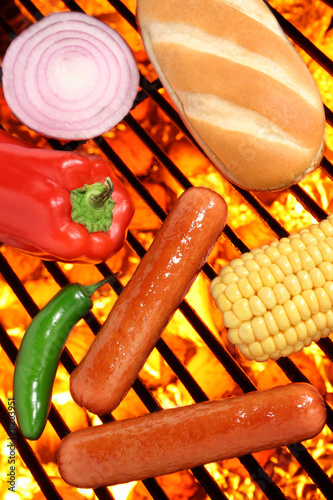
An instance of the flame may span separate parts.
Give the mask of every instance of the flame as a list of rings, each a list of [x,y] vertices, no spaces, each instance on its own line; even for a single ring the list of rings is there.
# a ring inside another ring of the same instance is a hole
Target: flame
[[[194,185],[203,185],[218,191],[226,200],[229,207],[228,223],[249,248],[269,243],[276,237],[243,200],[215,170],[206,159],[150,100],[145,100],[131,113],[147,129],[152,137],[187,176]],[[210,398],[223,398],[239,393],[239,389],[224,368],[218,363],[205,344],[181,313],[177,310],[163,335],[164,339],[206,392]],[[169,208],[182,189],[166,170],[157,164],[150,151],[125,124],[121,124],[106,136],[119,156],[143,181],[146,187],[165,209]],[[275,363],[253,364],[241,358],[228,343],[223,326],[210,300],[208,279],[200,275],[192,287],[186,299],[214,334],[222,339],[234,356],[261,390],[288,382],[287,378]],[[333,53],[333,30],[328,30],[333,10],[322,2],[272,0],[270,4],[296,26],[332,59]],[[287,449],[264,451],[255,457],[291,499],[302,498],[306,499],[321,498],[304,472]],[[140,375],[163,408],[191,404],[193,400],[155,348],[149,357]],[[11,248],[3,246],[1,250],[40,308],[59,289],[37,259],[23,255]],[[205,466],[230,500],[249,499],[264,499],[265,495],[236,458]],[[117,29],[133,48],[141,71],[149,79],[156,77],[145,56],[139,36],[106,0],[90,2],[83,0],[79,4],[87,13],[101,18]],[[261,202],[289,233],[296,231],[316,221],[290,191],[261,196]],[[0,426],[0,497],[9,500],[41,498],[38,485],[17,453],[16,460],[17,487],[15,493],[7,490],[6,473],[8,469],[7,434]],[[59,439],[48,423],[42,437],[31,445],[64,498],[97,499],[92,491],[68,487],[60,478],[55,461],[55,454]],[[60,366],[57,373],[52,400],[72,430],[90,425],[101,425],[98,417],[86,413],[75,405],[68,390],[69,374]],[[2,280],[0,286],[0,321],[7,330],[17,347],[31,319],[9,286]],[[328,395],[333,392],[331,364],[315,344],[293,357],[302,370],[322,393]],[[198,498],[206,498],[205,493],[189,472],[185,471],[157,479],[171,500]],[[145,248],[149,246],[161,222],[143,203],[136,193],[131,191],[137,209],[131,229]],[[332,181],[320,169],[301,181],[302,188],[326,210],[332,212],[333,196]],[[333,475],[332,455],[333,445],[330,434],[325,428],[320,435],[306,443],[309,451],[329,475]],[[68,340],[67,346],[77,361],[82,358],[94,336],[83,321],[75,327]],[[315,79],[325,104],[333,110],[332,82],[328,74],[305,54],[300,51]],[[122,283],[126,284],[138,263],[138,257],[126,246],[119,254],[110,260],[110,268],[122,270]],[[146,409],[132,389],[114,413],[116,419],[128,418],[146,413]],[[143,500],[147,498],[147,492],[141,483],[134,482],[109,488],[116,500]],[[62,264],[62,269],[70,280],[91,283],[101,278],[94,267]],[[12,396],[13,366],[1,351],[0,394],[3,402]],[[223,237],[209,258],[216,271],[237,255],[236,251]],[[94,313],[102,324],[117,298],[115,293],[100,291],[94,297]],[[67,9],[66,2],[34,0],[36,7],[45,15]],[[3,97],[0,97],[3,116],[11,130],[16,130],[24,138],[28,132],[8,113]],[[328,124],[326,128],[327,158],[333,160],[333,130]],[[101,154],[96,145],[89,141],[81,147],[82,151]],[[19,1],[14,1],[29,22],[35,21]],[[136,0],[122,1],[135,14]],[[45,143],[34,134],[29,132],[29,140]]]

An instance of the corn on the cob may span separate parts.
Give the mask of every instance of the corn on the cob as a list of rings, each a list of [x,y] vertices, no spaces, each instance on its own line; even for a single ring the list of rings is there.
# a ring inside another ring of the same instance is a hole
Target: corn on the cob
[[[242,354],[248,359],[260,362],[287,356],[299,351],[313,342],[329,335],[333,325],[333,213],[324,220],[289,236],[252,250],[231,261],[211,283],[211,294],[217,306],[221,310],[230,341],[237,346]]]

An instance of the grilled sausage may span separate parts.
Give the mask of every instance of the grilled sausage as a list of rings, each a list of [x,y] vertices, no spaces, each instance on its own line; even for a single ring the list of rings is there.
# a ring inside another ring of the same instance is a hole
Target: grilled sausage
[[[70,384],[71,394],[76,403],[97,414],[104,414],[110,412],[118,405],[130,388],[166,325],[186,294],[225,227],[227,215],[227,204],[221,196],[208,188],[194,187],[185,191],[178,199],[137,268],[134,274],[118,298],[106,321],[81,362],[72,374]]]
[[[211,0],[204,2],[200,0],[137,0],[137,18],[146,52],[159,77],[170,96],[186,126],[217,168],[230,180],[241,187],[260,191],[281,189],[294,184],[319,165],[323,152],[325,117],[324,108],[318,89],[306,65],[285,35],[272,13],[262,0]]]
[[[294,383],[259,392],[254,392],[219,401],[211,401],[188,406],[170,409],[126,420],[113,422],[73,432],[64,438],[58,450],[58,466],[62,478],[71,485],[82,488],[95,488],[101,486],[113,485],[170,473],[221,460],[297,442],[314,437],[321,431],[326,421],[326,410],[321,396],[313,386],[303,383]]]

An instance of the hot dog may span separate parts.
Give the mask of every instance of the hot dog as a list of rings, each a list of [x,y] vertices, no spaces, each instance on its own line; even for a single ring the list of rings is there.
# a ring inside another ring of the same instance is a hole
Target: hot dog
[[[254,392],[219,401],[211,401],[188,406],[170,409],[126,420],[113,422],[73,432],[64,438],[58,450],[58,466],[62,478],[71,485],[82,488],[92,488],[123,483],[174,472],[225,459],[297,442],[314,437],[321,431],[326,421],[326,411],[323,400],[318,391],[311,384],[293,383],[260,392]]]
[[[297,182],[318,166],[323,155],[325,118],[324,109],[319,92],[308,68],[287,38],[271,12],[262,0],[208,0],[170,0],[166,1],[137,0],[137,18],[146,52],[160,79],[170,96],[186,126],[214,164],[232,182],[244,188],[258,191],[283,189]]]
[[[120,295],[100,331],[81,362],[72,374],[70,382],[71,395],[76,403],[97,414],[104,414],[112,411],[121,401],[130,388],[162,332],[192,284],[225,227],[227,216],[227,204],[221,196],[208,188],[194,187],[187,190],[179,197],[132,277]]]

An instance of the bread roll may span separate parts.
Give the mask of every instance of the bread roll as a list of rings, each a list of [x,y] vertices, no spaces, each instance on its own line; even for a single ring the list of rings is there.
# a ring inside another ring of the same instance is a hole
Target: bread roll
[[[285,35],[268,7],[260,0],[160,0],[137,0],[137,18],[146,52],[160,79],[189,130],[215,166],[232,182],[248,190],[266,191],[279,190],[295,184],[318,166],[323,155],[324,143],[325,116],[321,97],[311,74],[306,65]]]

